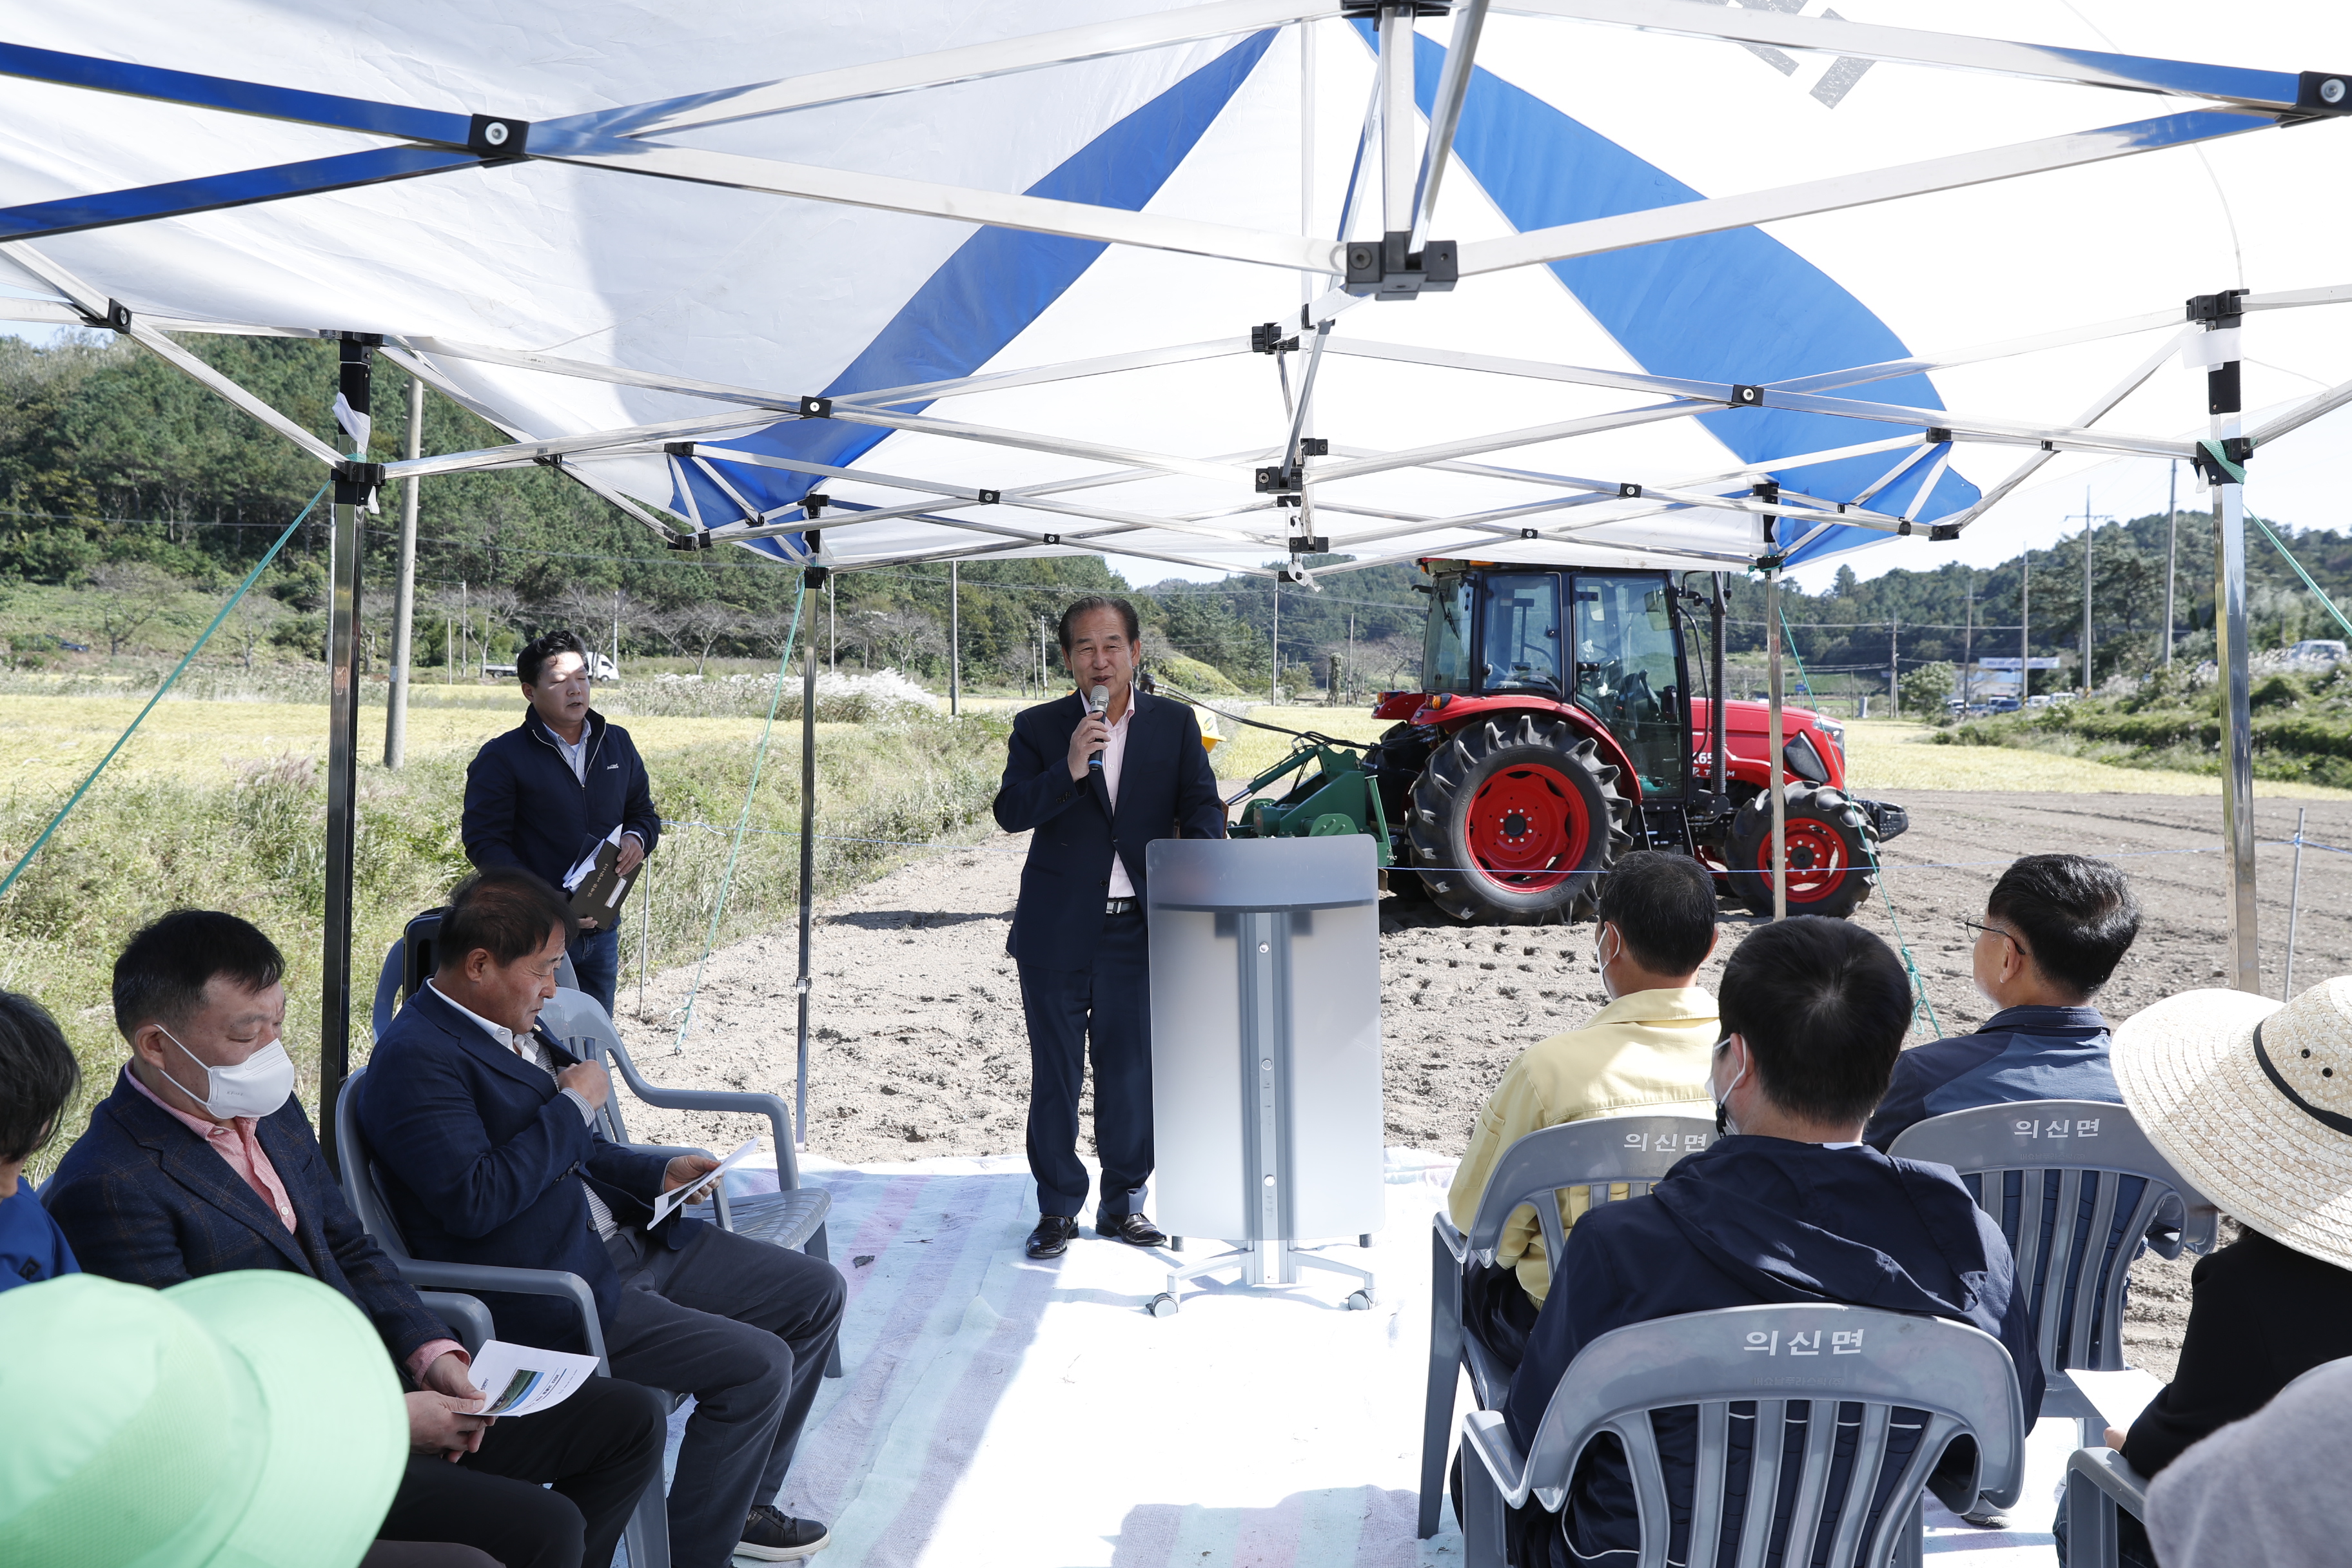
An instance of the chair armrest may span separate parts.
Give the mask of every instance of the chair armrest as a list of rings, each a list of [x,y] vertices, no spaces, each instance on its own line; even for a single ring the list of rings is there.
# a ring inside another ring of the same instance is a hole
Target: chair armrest
[[[659,1088],[643,1078],[625,1047],[613,1051],[612,1056],[632,1094],[646,1103],[659,1109],[719,1110],[767,1117],[771,1124],[780,1186],[783,1190],[797,1190],[800,1184],[791,1110],[780,1096],[765,1092],[704,1090]]]
[[[1466,1236],[1454,1226],[1447,1212],[1440,1209],[1433,1214],[1433,1230],[1437,1240],[1443,1244],[1457,1264],[1466,1263],[1468,1255],[1468,1245]]]
[[[567,1298],[579,1309],[589,1351],[598,1358],[600,1372],[607,1371],[605,1347],[593,1292],[578,1275],[563,1271],[439,1262],[405,1258],[395,1261],[402,1279],[415,1288],[467,1292],[487,1291]]]
[[[1475,1453],[1508,1506],[1516,1509],[1527,1502],[1526,1463],[1510,1435],[1503,1413],[1494,1410],[1474,1410],[1464,1415],[1462,1427],[1462,1447],[1465,1454]]]
[[[483,1342],[495,1337],[494,1321],[482,1302],[471,1295],[434,1290],[420,1290],[417,1295],[426,1310],[441,1319],[452,1331],[469,1355],[477,1353]]]
[[[2118,1451],[2107,1447],[2078,1448],[2070,1457],[2066,1470],[2070,1480],[2078,1475],[2087,1479],[2135,1519],[2144,1519],[2148,1481],[2134,1469]]]

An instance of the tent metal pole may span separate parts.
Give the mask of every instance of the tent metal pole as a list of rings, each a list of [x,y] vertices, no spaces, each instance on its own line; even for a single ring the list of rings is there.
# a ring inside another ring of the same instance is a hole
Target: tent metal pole
[[[950,658],[950,709],[951,718],[960,715],[960,679],[961,649],[960,625],[960,563],[950,560],[949,583]]]
[[[2174,630],[2176,613],[2176,571],[2179,514],[2178,508],[2178,460],[2170,463],[2168,493],[2168,544],[2164,610],[2165,639],[2161,663],[2168,668],[2172,664],[2174,656]]]
[[[358,720],[355,651],[362,588],[363,510],[373,488],[366,476],[364,448],[353,461],[337,465],[332,510],[328,652],[330,681],[329,749],[319,1110],[320,1142],[331,1162],[336,1157],[332,1137],[335,1104],[349,1068]],[[363,419],[369,415],[373,357],[377,338],[345,332],[341,341],[339,391],[352,412]]]
[[[1710,787],[1718,813],[1728,805],[1727,741],[1727,655],[1725,631],[1727,610],[1726,574],[1719,570],[1711,574],[1709,691],[1710,697],[1710,721],[1708,739],[1712,761]]]
[[[2223,829],[2231,858],[2230,917],[2231,983],[2235,989],[2261,995],[2252,765],[2244,518],[2242,491],[2246,447],[2231,447],[2241,432],[2241,363],[2233,356],[2209,367],[2208,386],[2211,437],[2200,445],[2199,462],[2214,484],[2216,656],[2225,684]],[[2242,318],[2238,291],[2191,299],[2189,314],[2212,332],[2229,331],[2231,350]]]
[[[803,646],[803,682],[801,723],[801,810],[799,862],[795,1126],[797,1141],[803,1149],[807,1146],[806,1107],[809,1069],[809,1025],[815,783],[814,748],[817,665],[813,638]],[[812,585],[828,580],[830,574],[824,568],[810,568],[803,578]]]
[[[1784,745],[1783,693],[1779,576],[1777,570],[1768,569],[1765,574],[1769,724],[1768,749],[1769,753],[1773,917],[1776,921],[1787,918],[1787,886],[1786,802],[1780,763]]]
[[[394,624],[389,679],[384,752],[384,767],[394,771],[404,766],[406,711],[409,694],[414,606],[415,571],[420,480],[412,478],[404,485],[395,592]],[[425,387],[421,379],[409,378],[405,456],[413,460],[420,456]]]

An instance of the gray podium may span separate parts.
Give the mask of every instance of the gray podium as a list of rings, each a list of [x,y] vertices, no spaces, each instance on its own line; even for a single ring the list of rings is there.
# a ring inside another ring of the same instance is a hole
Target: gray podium
[[[1264,840],[1155,840],[1147,847],[1157,1219],[1173,1237],[1224,1237],[1234,1250],[1170,1273],[1167,1290],[1150,1304],[1155,1316],[1173,1314],[1183,1280],[1232,1268],[1248,1287],[1297,1284],[1302,1267],[1336,1272],[1361,1281],[1346,1305],[1364,1309],[1373,1302],[1373,1274],[1298,1244],[1315,1238],[1353,1237],[1362,1246],[1385,1224],[1377,872],[1370,838],[1353,835]]]

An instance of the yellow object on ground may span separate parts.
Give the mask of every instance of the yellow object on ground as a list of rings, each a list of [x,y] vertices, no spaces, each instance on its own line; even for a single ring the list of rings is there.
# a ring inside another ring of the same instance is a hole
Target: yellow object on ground
[[[1454,1174],[1446,1203],[1454,1225],[1467,1232],[1498,1159],[1517,1139],[1543,1128],[1603,1116],[1689,1110],[1712,1114],[1706,1079],[1718,1027],[1717,1003],[1706,989],[1690,987],[1633,993],[1603,1007],[1585,1026],[1552,1037],[1525,1050],[1511,1063],[1481,1113],[1469,1147]],[[1551,1278],[1535,1208],[1523,1205],[1508,1220],[1494,1254],[1497,1265],[1515,1268],[1522,1289],[1540,1307]],[[1563,1225],[1571,1228],[1589,1204],[1589,1188],[1570,1187],[1559,1203]]]

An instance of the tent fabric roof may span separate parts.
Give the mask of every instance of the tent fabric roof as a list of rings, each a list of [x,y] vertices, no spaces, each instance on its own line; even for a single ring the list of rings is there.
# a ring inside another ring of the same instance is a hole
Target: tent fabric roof
[[[1965,526],[2023,476],[2120,455],[2189,458],[2206,429],[2205,377],[2170,368],[2221,342],[2183,318],[2185,297],[2252,287],[2242,347],[2251,436],[2276,439],[2336,403],[2352,361],[2351,311],[2263,310],[2338,300],[2335,227],[2312,216],[2346,146],[2317,65],[2352,57],[2345,19],[2311,6],[2246,7],[2220,64],[2196,6],[2085,4],[2063,25],[2025,0],[1751,11],[1675,0],[1497,0],[1387,34],[1329,0],[1040,0],[1012,16],[940,3],[561,6],[194,2],[121,28],[68,11],[13,17],[0,62],[0,318],[72,321],[118,300],[159,353],[174,329],[383,332],[387,352],[520,443],[393,473],[549,459],[661,527],[835,565],[1095,551],[1250,572],[1315,539],[1363,563],[1434,554],[1738,568]],[[1462,281],[1404,301],[1351,297],[1339,274],[1399,224],[1426,257],[1454,247]],[[1262,486],[1296,437],[1320,438],[1300,506]],[[829,500],[813,556],[807,496]]]

